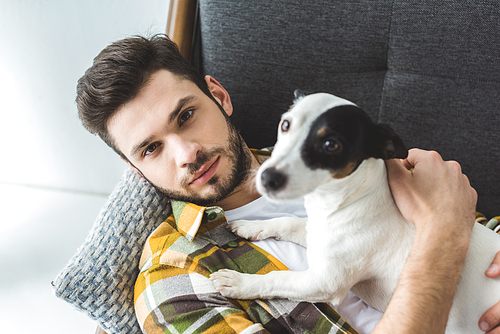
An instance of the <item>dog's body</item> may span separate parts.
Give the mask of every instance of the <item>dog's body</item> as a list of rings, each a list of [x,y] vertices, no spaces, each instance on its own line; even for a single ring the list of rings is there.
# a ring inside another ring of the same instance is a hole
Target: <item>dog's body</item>
[[[227,297],[245,299],[282,297],[297,300],[340,303],[350,289],[371,306],[384,312],[394,291],[414,238],[415,227],[403,218],[393,200],[387,181],[384,159],[406,156],[407,151],[400,139],[389,128],[373,124],[359,108],[347,101],[328,94],[314,94],[298,100],[291,111],[283,115],[279,137],[271,158],[264,163],[257,174],[257,186],[259,191],[271,199],[286,200],[304,196],[308,219],[279,218],[268,221],[252,222],[242,221],[230,223],[230,228],[241,236],[252,240],[273,237],[295,242],[307,247],[309,269],[302,272],[282,271],[261,275],[247,275],[224,269],[212,275],[216,287]],[[477,325],[478,319],[490,307],[500,300],[500,279],[488,279],[484,274],[500,246],[500,236],[477,223],[473,229],[470,245],[448,323],[447,333],[481,333]]]

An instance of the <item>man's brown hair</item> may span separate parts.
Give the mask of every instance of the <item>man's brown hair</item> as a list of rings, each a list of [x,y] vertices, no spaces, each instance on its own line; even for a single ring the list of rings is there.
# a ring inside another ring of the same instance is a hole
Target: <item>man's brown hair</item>
[[[110,135],[107,128],[107,121],[119,108],[136,97],[139,92],[145,85],[153,74],[159,70],[167,70],[180,77],[192,81],[208,96],[214,100],[203,77],[182,57],[176,44],[164,35],[156,35],[150,38],[136,36],[117,41],[103,49],[95,58],[92,65],[78,81],[76,102],[79,116],[85,128],[90,132],[97,135],[120,155],[128,160],[117,147]]]

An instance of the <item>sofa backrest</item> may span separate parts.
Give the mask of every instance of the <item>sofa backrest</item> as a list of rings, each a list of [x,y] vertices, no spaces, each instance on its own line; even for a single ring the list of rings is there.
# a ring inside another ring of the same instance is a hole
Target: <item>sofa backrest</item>
[[[192,58],[202,73],[212,75],[229,91],[234,107],[233,121],[251,148],[274,145],[280,116],[293,103],[293,91],[298,88],[310,92],[329,92],[357,103],[376,121],[389,124],[398,132],[408,146],[437,150],[445,158],[459,161],[479,195],[478,210],[490,217],[500,213],[500,87],[500,3],[496,0],[467,1],[457,0],[429,1],[413,0],[399,1],[265,0],[243,1],[221,0],[200,0],[198,33]]]

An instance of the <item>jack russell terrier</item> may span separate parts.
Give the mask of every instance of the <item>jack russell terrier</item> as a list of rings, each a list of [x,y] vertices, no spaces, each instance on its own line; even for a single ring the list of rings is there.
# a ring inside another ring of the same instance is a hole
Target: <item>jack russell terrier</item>
[[[308,219],[284,217],[263,221],[236,221],[227,226],[241,237],[254,240],[272,237],[297,243],[307,248],[309,268],[303,272],[277,271],[262,275],[244,274],[229,270],[221,270],[211,275],[214,285],[226,297],[239,299],[272,298],[283,298],[313,302],[328,302],[339,304],[350,290],[371,306],[381,311],[385,310],[397,285],[399,276],[409,253],[415,233],[414,225],[402,217],[392,197],[387,180],[384,159],[407,157],[407,147],[389,126],[374,124],[364,111],[351,102],[326,93],[299,96],[290,110],[282,116],[276,145],[271,156],[260,168],[256,177],[258,191],[271,200],[280,201],[304,197]],[[486,310],[500,300],[500,279],[487,278],[484,273],[500,248],[500,236],[480,224],[474,224],[469,248],[451,311],[446,333],[481,333],[476,322]]]

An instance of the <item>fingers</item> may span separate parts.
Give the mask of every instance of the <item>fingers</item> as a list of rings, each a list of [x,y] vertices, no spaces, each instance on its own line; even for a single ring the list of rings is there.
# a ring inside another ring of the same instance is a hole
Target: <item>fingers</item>
[[[489,334],[500,334],[500,301],[492,307],[487,311],[484,314],[479,321],[479,328],[483,331]],[[496,253],[496,254],[489,268],[485,272],[486,276],[491,278],[500,277],[500,251]]]
[[[406,159],[394,159],[386,161],[386,165],[388,170],[389,180],[391,187],[400,185],[403,182],[410,182],[408,178],[411,176],[410,170],[416,166],[422,159],[425,154],[429,153],[428,151],[424,151],[419,149],[409,149],[408,155]]]
[[[404,168],[406,168],[408,170],[412,169],[413,167],[414,169],[414,165],[413,165],[406,159],[402,159],[401,162]]]
[[[489,334],[500,334],[500,301],[491,308],[480,318],[479,323],[479,328],[483,331]]]
[[[389,177],[389,182],[393,182],[396,183],[401,182],[404,177],[408,174],[409,174],[409,169],[412,167],[408,168],[405,165],[404,160],[393,159],[391,160],[387,160],[386,163],[387,168]]]
[[[403,168],[409,171],[410,169],[414,168],[417,163],[422,159],[422,155],[429,153],[428,151],[424,151],[419,149],[410,149],[407,158],[398,160],[395,159],[386,161],[387,166],[392,172],[397,173],[401,173],[403,170]]]
[[[500,251],[496,253],[495,257],[490,266],[486,271],[485,273],[487,277],[493,278],[498,277],[500,276]]]
[[[443,160],[441,156],[438,152],[434,151],[427,151],[419,149],[411,149],[408,153],[408,157],[401,162],[407,169],[415,168],[419,163],[430,164],[430,163],[435,164],[443,162]]]
[[[402,167],[407,170],[414,168],[417,163],[422,159],[422,155],[429,153],[428,151],[424,151],[419,149],[410,149],[407,158],[398,160],[395,159],[386,161],[388,168],[392,169],[395,172],[400,172],[404,169],[400,168]]]
[[[443,226],[449,223],[459,224],[463,227],[472,228],[474,220],[475,206],[477,199],[477,194],[471,186],[468,178],[463,173],[460,164],[455,161],[444,161],[440,154],[434,151],[428,151],[417,149],[410,149],[407,159],[387,161],[389,185],[396,204],[405,218],[419,226],[424,226],[429,222],[441,222]]]
[[[492,330],[486,333],[487,334],[500,334],[500,327],[497,327]]]

